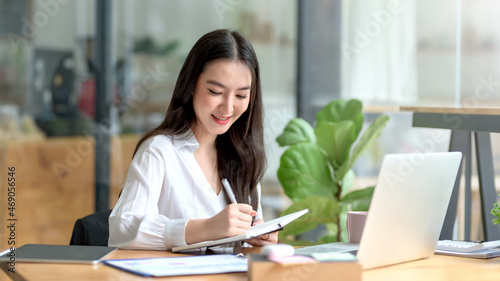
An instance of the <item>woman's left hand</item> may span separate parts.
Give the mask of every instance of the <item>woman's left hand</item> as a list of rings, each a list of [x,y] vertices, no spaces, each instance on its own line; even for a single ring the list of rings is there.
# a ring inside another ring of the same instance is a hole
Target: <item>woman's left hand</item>
[[[272,244],[276,244],[278,240],[278,231],[274,232],[273,232],[256,237],[250,239],[245,241],[247,243],[255,247],[263,246],[265,245]],[[263,223],[263,219],[258,219],[257,221],[253,223],[254,226]]]

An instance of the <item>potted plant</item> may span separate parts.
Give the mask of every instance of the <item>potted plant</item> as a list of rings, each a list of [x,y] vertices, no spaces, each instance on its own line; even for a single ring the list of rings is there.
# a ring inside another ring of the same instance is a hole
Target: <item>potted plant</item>
[[[280,241],[296,245],[309,245],[315,242],[296,240],[292,237],[314,229],[321,224],[325,225],[327,232],[325,236],[317,240],[316,243],[326,243],[347,240],[347,233],[345,227],[345,219],[348,210],[368,210],[374,188],[373,186],[362,189],[350,190],[353,185],[355,175],[352,168],[356,161],[374,140],[378,138],[389,119],[388,115],[381,115],[360,135],[364,122],[361,101],[354,99],[348,101],[342,100],[332,101],[319,111],[316,116],[316,124],[314,128],[307,122],[300,118],[294,118],[286,126],[283,133],[276,139],[279,146],[290,146],[282,155],[277,175],[286,195],[293,201],[292,205],[281,214],[285,215],[308,207],[310,213],[300,218],[279,233]]]
[[[499,206],[498,202],[495,202],[493,207],[491,211],[491,214],[496,217],[491,221],[495,224],[500,224],[500,204]]]

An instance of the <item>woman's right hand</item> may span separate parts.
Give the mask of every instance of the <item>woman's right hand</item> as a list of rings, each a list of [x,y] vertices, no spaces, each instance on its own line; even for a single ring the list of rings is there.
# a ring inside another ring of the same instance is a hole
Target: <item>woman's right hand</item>
[[[209,219],[208,220],[208,227],[209,227],[214,239],[218,239],[223,238],[230,237],[243,234],[250,228],[252,223],[253,217],[257,215],[257,212],[253,210],[251,206],[247,204],[230,204],[216,215]]]
[[[203,241],[214,240],[244,234],[251,226],[253,218],[258,213],[252,209],[251,205],[245,204],[230,204],[216,215],[208,219],[191,220],[187,223],[185,233],[185,240],[187,244],[197,243]]]

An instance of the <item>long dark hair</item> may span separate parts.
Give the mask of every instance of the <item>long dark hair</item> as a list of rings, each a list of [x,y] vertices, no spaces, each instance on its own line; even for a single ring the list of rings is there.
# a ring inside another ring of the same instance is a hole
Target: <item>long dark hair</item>
[[[219,179],[227,178],[231,185],[238,202],[243,203],[249,203],[256,211],[258,205],[257,186],[263,175],[266,163],[263,136],[262,104],[260,74],[258,60],[250,42],[238,32],[221,29],[206,34],[197,41],[189,53],[183,65],[173,92],[172,98],[164,120],[159,126],[141,138],[136,147],[134,155],[142,143],[149,138],[156,135],[181,134],[187,132],[196,119],[193,106],[193,94],[199,76],[208,62],[219,59],[238,60],[248,66],[252,76],[250,99],[248,108],[230,128],[226,133],[217,136],[216,140],[217,156],[217,165],[219,173]]]

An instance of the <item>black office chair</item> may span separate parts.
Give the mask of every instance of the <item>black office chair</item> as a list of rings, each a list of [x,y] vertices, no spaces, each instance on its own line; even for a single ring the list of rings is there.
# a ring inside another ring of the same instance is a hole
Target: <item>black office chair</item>
[[[109,224],[108,220],[112,210],[98,212],[79,219],[76,221],[73,229],[72,236],[70,241],[70,245],[83,245],[104,246],[108,246],[109,230]]]

